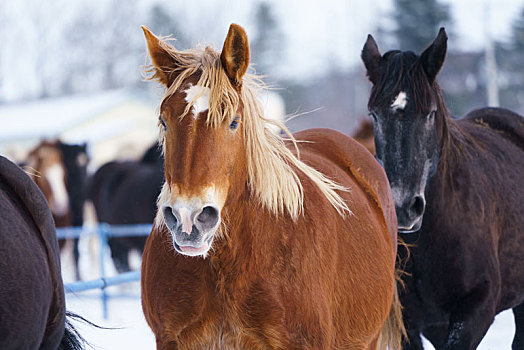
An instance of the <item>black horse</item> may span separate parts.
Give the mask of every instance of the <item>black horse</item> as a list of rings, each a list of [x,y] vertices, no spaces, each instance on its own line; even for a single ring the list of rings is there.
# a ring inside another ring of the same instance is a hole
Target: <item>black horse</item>
[[[497,108],[486,108],[473,111],[462,119],[455,121],[448,114],[435,79],[444,61],[447,44],[447,37],[443,27],[434,42],[419,56],[411,52],[391,51],[381,56],[373,38],[369,36],[362,52],[362,58],[373,86],[368,107],[373,118],[377,159],[383,164],[390,182],[395,203],[401,237],[413,246],[406,267],[408,274],[404,278],[407,287],[401,297],[409,340],[404,345],[404,349],[422,349],[420,332],[429,339],[437,349],[475,349],[492,323],[495,315],[505,309],[513,308],[516,324],[516,332],[512,349],[524,349],[524,201],[524,118],[508,110]]]
[[[58,247],[53,219],[45,198],[36,185],[21,168],[0,155],[0,328],[0,349],[37,349],[44,350],[67,349],[81,349],[82,347],[75,331],[68,326],[66,319],[64,289],[61,273]]]
[[[126,162],[109,162],[99,168],[90,181],[89,197],[93,202],[97,215],[98,221],[115,225],[146,224],[152,224],[156,213],[156,201],[160,193],[164,175],[163,158],[159,147],[157,143],[147,151],[139,162],[130,161]],[[119,273],[130,271],[128,254],[131,249],[136,249],[142,254],[147,236],[139,237],[113,237],[108,240],[114,264]]]

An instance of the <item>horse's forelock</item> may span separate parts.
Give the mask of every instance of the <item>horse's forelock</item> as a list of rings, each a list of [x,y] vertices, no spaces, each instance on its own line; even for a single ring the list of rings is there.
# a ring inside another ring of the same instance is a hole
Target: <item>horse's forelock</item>
[[[404,52],[396,50],[385,53],[381,60],[380,70],[381,76],[377,85],[373,87],[368,106],[370,110],[376,108],[387,108],[400,92],[406,90],[416,104],[414,109],[419,113],[428,112],[431,103],[435,102],[434,94],[432,90],[436,84],[429,84],[428,80],[420,63],[418,56],[410,51]]]

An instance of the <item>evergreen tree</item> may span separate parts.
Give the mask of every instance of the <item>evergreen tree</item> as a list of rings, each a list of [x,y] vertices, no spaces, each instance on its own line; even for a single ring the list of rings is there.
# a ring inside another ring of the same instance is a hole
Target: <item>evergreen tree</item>
[[[181,30],[177,24],[178,22],[170,15],[170,11],[161,4],[156,4],[151,8],[150,12],[148,24],[150,28],[156,35],[165,36],[172,36],[176,41],[172,44],[179,50],[186,49],[190,47],[190,43],[186,36],[186,34]]]
[[[524,8],[522,8],[519,15],[512,25],[511,37],[509,43],[497,43],[496,47],[497,61],[499,65],[499,84],[501,105],[524,114],[524,72],[522,64],[524,61]]]
[[[393,32],[396,43],[395,47],[401,50],[410,50],[419,53],[429,45],[434,39],[440,27],[445,26],[448,34],[451,32],[451,19],[448,5],[440,3],[436,0],[394,0],[394,10],[392,16],[396,26]]]
[[[519,16],[513,24],[512,29],[512,41],[511,39],[512,49],[518,54],[524,57],[524,8],[522,8]]]
[[[281,58],[281,53],[280,49],[284,47],[283,40],[283,36],[277,21],[272,12],[271,6],[268,3],[262,2],[258,5],[255,15],[256,34],[251,45],[253,59],[250,61],[255,62],[256,66],[255,67],[258,74],[271,74],[275,72],[275,68]]]

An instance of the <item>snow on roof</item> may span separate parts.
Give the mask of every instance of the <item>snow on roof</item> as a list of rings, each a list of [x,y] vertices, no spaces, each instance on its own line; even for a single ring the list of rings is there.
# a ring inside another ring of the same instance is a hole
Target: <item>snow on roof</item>
[[[87,120],[116,106],[132,99],[132,94],[127,90],[113,90],[90,95],[79,95],[33,101],[33,102],[4,105],[0,105],[0,142],[20,141],[38,138],[55,138],[65,131]]]

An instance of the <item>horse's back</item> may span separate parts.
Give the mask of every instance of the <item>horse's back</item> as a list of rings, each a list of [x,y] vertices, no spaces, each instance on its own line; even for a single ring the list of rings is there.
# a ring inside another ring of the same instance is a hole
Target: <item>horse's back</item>
[[[513,207],[518,209],[523,193],[518,193],[524,190],[522,183],[522,173],[524,169],[524,117],[506,109],[500,108],[482,108],[473,111],[463,118],[456,121],[465,136],[463,143],[459,147],[466,160],[455,167],[467,167],[471,177],[470,186],[484,187],[487,191],[491,191],[502,195],[502,203],[507,203],[514,196],[515,202]],[[490,198],[497,198],[492,195]]]
[[[319,154],[349,174],[357,182],[359,187],[366,193],[368,198],[376,204],[378,210],[382,215],[396,252],[397,228],[397,223],[394,205],[388,180],[384,170],[369,151],[365,147],[355,140],[337,131],[330,129],[316,128],[302,131],[295,134],[297,140],[303,140],[308,142],[299,142],[299,147],[301,151],[301,157],[307,163],[307,154],[302,154],[308,151]],[[328,169],[316,169],[323,172]]]
[[[31,179],[18,167],[3,157],[0,158],[0,249],[2,256],[0,275],[0,348],[5,349],[56,349],[64,333],[65,311],[64,293],[60,270],[58,249],[52,216],[43,196]]]
[[[107,222],[109,210],[109,206],[114,196],[118,191],[124,179],[135,171],[139,165],[135,162],[125,162],[111,161],[101,166],[91,177],[88,190],[88,198],[92,201],[96,211],[99,222]]]
[[[98,220],[111,224],[139,224],[152,222],[156,213],[156,201],[160,192],[164,176],[162,164],[158,161],[141,163],[140,162],[111,162],[104,165],[93,175],[89,192],[97,213]]]
[[[489,128],[499,133],[503,137],[509,140],[523,150],[524,150],[524,117],[508,109],[500,108],[487,107],[474,110],[467,114],[463,119]]]

